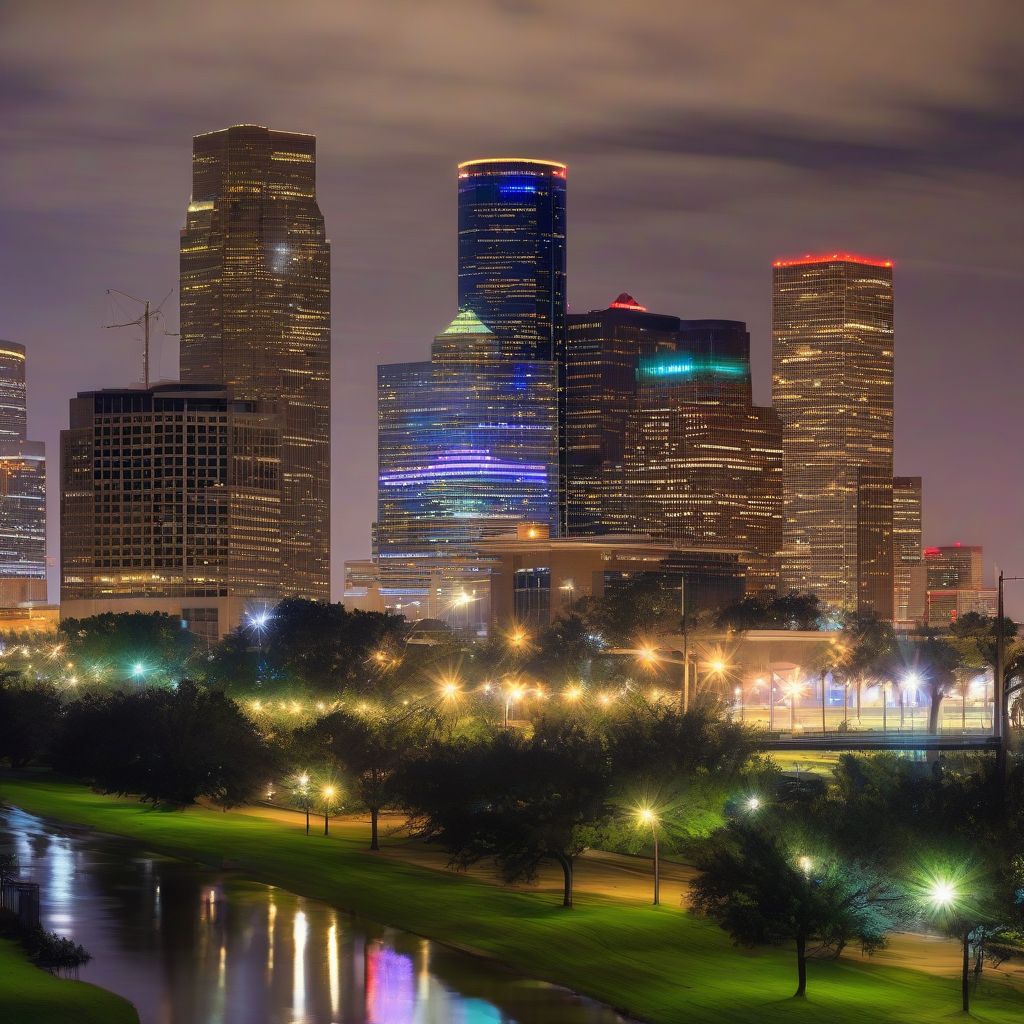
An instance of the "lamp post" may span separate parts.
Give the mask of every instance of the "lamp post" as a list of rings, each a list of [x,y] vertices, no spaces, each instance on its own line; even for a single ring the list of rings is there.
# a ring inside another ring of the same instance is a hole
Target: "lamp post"
[[[651,809],[645,807],[637,812],[638,825],[649,825],[651,829],[653,842],[653,862],[654,874],[653,905],[660,905],[660,867],[659,860],[658,827],[659,820],[657,814]]]
[[[567,579],[560,585],[559,589],[568,592],[568,609],[571,615],[574,609],[574,602],[575,584],[572,579]]]
[[[329,816],[336,792],[336,788],[332,785],[328,784],[323,787],[322,792],[324,803],[324,837],[328,836],[329,832]]]
[[[304,772],[298,778],[297,790],[299,797],[299,802],[305,813],[305,833],[308,837],[310,830],[310,806],[311,802],[309,792],[309,774]]]
[[[951,881],[943,879],[936,879],[931,882],[926,894],[927,905],[933,916],[944,919],[952,932],[956,933],[962,944],[961,996],[963,1013],[969,1013],[970,936],[973,929],[957,910],[962,896]]]

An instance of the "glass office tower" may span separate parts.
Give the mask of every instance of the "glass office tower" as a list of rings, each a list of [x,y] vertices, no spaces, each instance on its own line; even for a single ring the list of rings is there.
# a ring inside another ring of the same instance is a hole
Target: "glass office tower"
[[[892,617],[891,516],[892,499],[894,342],[892,261],[835,253],[776,261],[773,267],[773,403],[783,426],[785,505],[783,583],[789,587],[813,591],[825,602],[844,609],[874,610],[887,619]]]
[[[181,375],[182,383],[224,384],[239,402],[280,402],[285,424],[281,455],[282,529],[280,560],[281,595],[329,599],[330,561],[330,247],[315,192],[316,140],[313,136],[241,124],[194,138],[191,197],[180,247]]]
[[[622,479],[626,424],[636,390],[636,374],[639,356],[676,348],[680,321],[677,317],[650,313],[628,293],[622,293],[605,309],[568,315],[565,369],[566,389],[565,441],[566,457],[566,535],[587,536],[628,531],[622,495]]]
[[[894,617],[897,622],[907,622],[910,618],[911,583],[914,567],[920,564],[922,557],[922,478],[918,476],[900,476],[893,479],[893,536],[894,558]]]
[[[423,615],[445,618],[459,631],[476,632],[487,624],[489,563],[479,552],[480,542],[513,531],[524,521],[546,525],[553,532],[557,517],[557,382],[555,364],[548,360],[509,359],[497,338],[472,311],[464,310],[434,341],[430,361],[378,367],[378,517],[375,547],[382,596],[390,607],[419,608]]]
[[[27,602],[45,602],[47,597],[46,565],[46,463],[44,442],[27,441],[26,356],[24,345],[0,340],[0,607],[8,607]]]
[[[522,359],[559,359],[564,344],[566,308],[566,165],[542,160],[505,158],[466,161],[458,166],[458,309],[471,309],[498,339],[502,355]]]

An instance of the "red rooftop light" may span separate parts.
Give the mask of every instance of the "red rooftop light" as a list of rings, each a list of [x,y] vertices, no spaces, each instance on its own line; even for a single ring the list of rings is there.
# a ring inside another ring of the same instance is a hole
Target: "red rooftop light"
[[[623,292],[611,303],[609,308],[616,309],[623,309],[635,311],[646,312],[647,308],[637,302],[635,298],[627,293]]]
[[[829,254],[806,254],[802,257],[789,259],[777,260],[773,262],[773,267],[787,267],[820,263],[835,262],[848,262],[883,268],[892,268],[895,263],[891,260],[886,260],[847,253],[838,252]]]

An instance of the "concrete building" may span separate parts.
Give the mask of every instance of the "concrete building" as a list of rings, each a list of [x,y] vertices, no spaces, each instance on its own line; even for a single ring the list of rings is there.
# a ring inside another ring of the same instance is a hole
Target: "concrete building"
[[[70,402],[70,428],[61,432],[61,618],[80,618],[103,612],[161,611],[176,616],[195,633],[213,641],[238,625],[247,609],[275,602],[281,592],[281,460],[283,421],[278,404],[236,401],[226,389],[210,385],[166,383],[151,387],[83,392]]]

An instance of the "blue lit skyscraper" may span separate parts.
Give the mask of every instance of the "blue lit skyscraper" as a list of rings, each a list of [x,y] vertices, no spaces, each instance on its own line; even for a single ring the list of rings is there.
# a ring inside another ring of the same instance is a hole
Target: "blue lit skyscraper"
[[[502,353],[514,358],[559,360],[564,349],[566,305],[566,165],[550,161],[512,158],[472,160],[458,165],[458,308],[471,309],[498,338]]]
[[[375,549],[382,598],[390,608],[417,608],[421,616],[445,618],[462,631],[476,631],[487,619],[489,562],[479,554],[480,542],[514,531],[520,522],[541,523],[554,534],[557,520],[557,369],[553,361],[509,358],[498,339],[471,310],[465,310],[433,341],[431,361],[378,367],[378,514]]]

